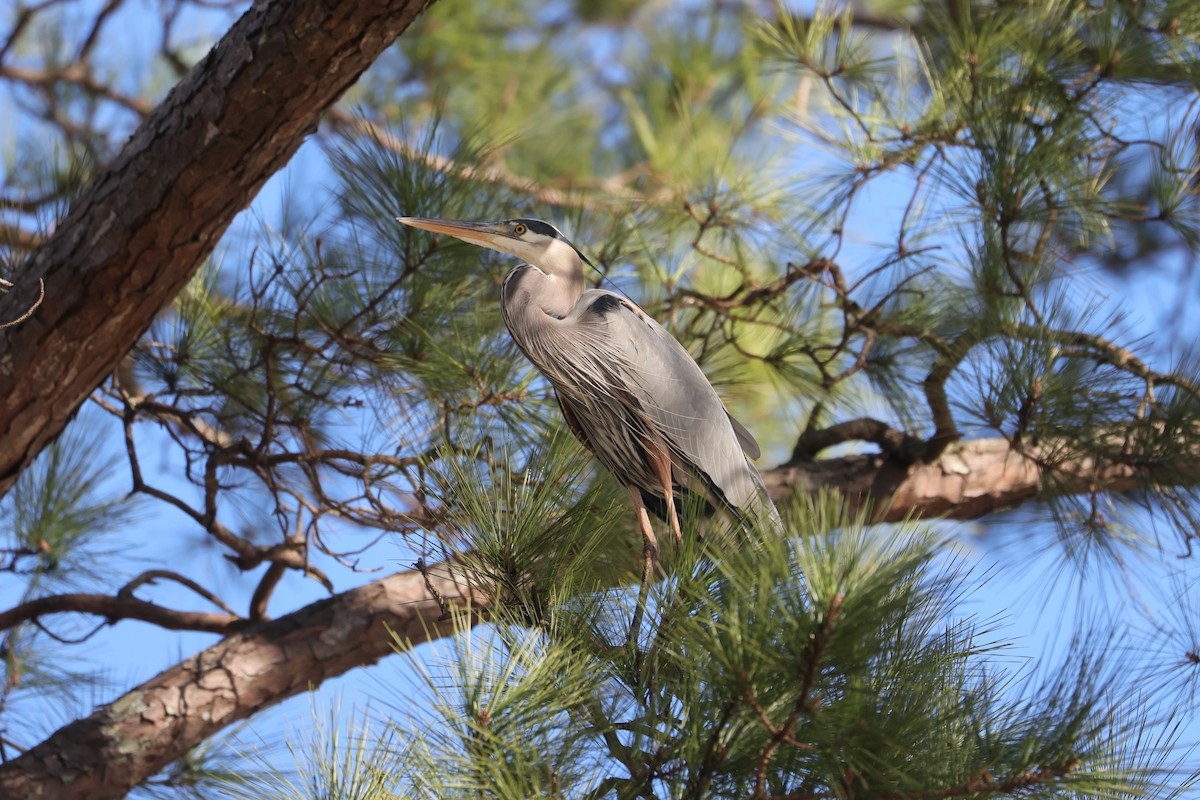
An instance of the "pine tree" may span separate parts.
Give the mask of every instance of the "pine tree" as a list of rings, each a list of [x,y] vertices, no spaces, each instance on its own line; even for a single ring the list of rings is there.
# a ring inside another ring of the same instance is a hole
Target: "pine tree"
[[[880,2],[828,5],[450,2],[374,13],[349,4],[259,2],[248,11],[180,2],[152,21],[117,0],[80,17],[51,3],[11,9],[0,60],[7,134],[0,213],[0,334],[3,573],[0,796],[327,798],[738,798],[1183,797],[1192,791],[1197,634],[1192,560],[1179,561],[1176,585],[1143,587],[1162,604],[1121,596],[1060,621],[1059,656],[1017,659],[1019,632],[972,612],[973,597],[1014,584],[1020,562],[980,577],[967,529],[977,519],[1020,548],[1057,554],[1056,586],[1136,585],[1138,564],[1163,572],[1195,539],[1200,387],[1187,308],[1198,241],[1200,7],[1191,2]],[[789,528],[786,540],[685,509],[683,545],[664,548],[660,576],[640,592],[638,533],[622,490],[565,430],[551,389],[506,336],[496,300],[511,260],[398,225],[398,214],[470,219],[541,216],[561,228],[596,263],[593,284],[619,288],[672,330],[765,448],[760,468]],[[234,723],[264,724],[275,704],[391,654],[374,708],[330,712],[318,694],[309,731],[249,758]],[[89,647],[141,621],[154,665],[125,683]],[[296,158],[280,203],[265,202],[224,230],[321,117],[321,127]],[[116,52],[124,26],[153,32],[137,70]],[[1170,287],[1160,310],[1120,301],[1150,286]],[[233,26],[202,60],[204,26]]]

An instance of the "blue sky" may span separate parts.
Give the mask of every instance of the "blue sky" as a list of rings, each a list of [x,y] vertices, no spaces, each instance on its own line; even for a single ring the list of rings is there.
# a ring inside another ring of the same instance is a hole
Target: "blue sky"
[[[1194,583],[1200,575],[1195,559],[1178,559],[1181,549],[1170,531],[1163,532],[1163,551],[1126,551],[1124,563],[1098,560],[1082,571],[1069,563],[1051,535],[1025,536],[1030,525],[1046,530],[1046,518],[1036,509],[1024,509],[984,522],[940,525],[980,582],[960,611],[981,620],[1000,622],[1000,635],[1017,643],[1002,658],[1010,665],[1046,663],[1059,657],[1074,644],[1069,637],[1079,620],[1114,620],[1129,626],[1114,641],[1134,653],[1152,653],[1167,637],[1154,626],[1175,627],[1180,605],[1198,611],[1195,595],[1180,602],[1175,587]],[[245,609],[254,586],[205,546],[201,534],[180,513],[148,505],[132,525],[105,533],[104,545],[122,555],[109,562],[113,585],[156,563],[168,563],[221,595],[236,608]],[[142,623],[124,622],[100,632],[80,649],[60,648],[62,658],[105,665],[110,685],[82,701],[86,705],[111,701],[127,689],[216,641],[212,635],[166,633]],[[308,727],[314,712],[340,700],[343,709],[369,706],[388,717],[404,706],[396,700],[414,687],[401,659],[393,658],[378,669],[356,671],[322,686],[313,696],[298,697],[254,719],[239,735],[245,746],[274,745]],[[1154,351],[1166,322],[1190,340],[1197,330],[1194,318],[1173,319],[1178,300],[1196,296],[1196,276],[1182,253],[1177,263],[1127,282],[1096,271],[1086,276],[1086,286],[1100,291],[1102,309],[1129,315],[1129,341],[1145,336]],[[315,140],[305,145],[290,166],[267,184],[250,210],[242,214],[216,257],[218,262],[236,266],[245,246],[263,235],[260,224],[280,226],[286,201],[301,186],[332,187],[335,181]],[[895,215],[907,200],[905,177],[880,181],[850,220],[842,261],[868,263],[879,259],[878,217]],[[28,743],[87,709],[64,709],[55,703],[33,703],[8,716],[11,737]],[[286,579],[270,607],[275,616],[325,596],[318,583]],[[191,490],[170,478],[174,465],[148,430],[142,446],[148,463],[163,487],[185,493]],[[205,608],[197,597],[171,584],[141,590],[138,596],[177,608]],[[408,568],[412,556],[402,544],[386,542],[369,552],[370,564],[388,571]],[[101,414],[85,411],[80,422],[100,427],[109,441],[120,441],[116,426]],[[11,98],[0,84],[0,137],[12,137]],[[362,581],[364,577],[327,565],[339,591]],[[24,588],[9,578],[0,578],[0,603],[12,603]],[[108,482],[117,495],[129,485],[124,468],[120,463]],[[786,455],[791,443],[778,442],[761,462],[769,467]],[[1200,726],[1189,712],[1183,741],[1200,741]],[[204,39],[206,19],[199,17],[184,28]],[[1157,366],[1166,367],[1176,353],[1160,347]],[[0,160],[14,158],[11,148],[0,148]],[[1194,696],[1182,697],[1182,707],[1195,707]],[[1153,533],[1149,518],[1140,527]],[[1165,667],[1172,654],[1162,656]]]

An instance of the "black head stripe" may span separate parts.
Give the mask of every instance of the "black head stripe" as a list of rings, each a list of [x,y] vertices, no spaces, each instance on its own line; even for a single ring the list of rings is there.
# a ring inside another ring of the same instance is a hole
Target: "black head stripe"
[[[542,235],[566,241],[566,237],[553,226],[541,220],[528,218],[518,218],[510,221],[515,224],[519,223],[523,224],[533,233]]]
[[[508,221],[513,224],[524,224],[530,232],[560,240],[571,246],[579,255],[583,262],[595,270],[594,264],[566,237],[555,227],[541,220],[532,218],[519,218]]]

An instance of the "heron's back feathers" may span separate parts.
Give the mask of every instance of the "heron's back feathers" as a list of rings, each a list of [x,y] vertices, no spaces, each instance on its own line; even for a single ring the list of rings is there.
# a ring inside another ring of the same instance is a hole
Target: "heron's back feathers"
[[[756,468],[746,456],[758,457],[760,448],[750,433],[727,413],[717,393],[689,353],[659,324],[628,299],[607,290],[586,291],[562,319],[548,318],[535,325],[509,318],[521,311],[518,297],[504,315],[515,341],[555,388],[570,429],[624,485],[637,487],[653,511],[666,511],[665,496],[646,455],[647,449],[664,450],[670,456],[674,489],[699,495],[715,507],[730,512],[742,525],[768,521],[782,532],[782,525]]]

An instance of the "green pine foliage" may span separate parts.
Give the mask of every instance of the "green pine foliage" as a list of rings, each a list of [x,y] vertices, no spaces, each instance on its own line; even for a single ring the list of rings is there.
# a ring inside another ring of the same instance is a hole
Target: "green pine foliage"
[[[892,465],[900,472],[968,438],[1000,438],[1047,469],[1045,493],[1055,524],[1028,535],[1029,547],[1059,547],[1080,581],[1168,544],[1190,550],[1200,525],[1196,502],[1200,364],[1190,341],[1144,342],[1101,285],[1115,261],[1143,270],[1199,243],[1200,5],[1191,0],[1068,0],[738,4],[445,0],[429,9],[350,94],[318,139],[326,173],[294,190],[281,225],[259,219],[246,243],[228,241],[93,398],[105,421],[94,437],[51,448],[0,505],[3,551],[21,600],[67,589],[120,589],[106,568],[111,532],[150,505],[215,542],[214,562],[252,573],[272,546],[302,558],[301,574],[335,590],[369,569],[431,568],[477,588],[489,603],[485,620],[450,610],[456,634],[429,648],[397,640],[401,677],[384,676],[371,712],[317,714],[310,732],[290,738],[291,771],[263,752],[236,770],[201,748],[148,788],[157,794],[336,800],[415,798],[788,798],[795,800],[1186,797],[1197,777],[1179,733],[1195,708],[1195,586],[1179,586],[1180,611],[1156,630],[1152,649],[1122,625],[1063,619],[1062,657],[1035,664],[1016,657],[1018,634],[969,606],[1004,580],[974,574],[946,527],[919,520],[886,526],[836,493],[803,498],[784,510],[790,537],[747,534],[689,507],[681,546],[666,541],[654,580],[640,586],[640,543],[624,492],[564,429],[553,393],[504,332],[497,298],[510,259],[398,225],[398,214],[481,220],[533,215],[557,224],[597,265],[588,282],[624,290],[682,341],[764,447],[763,467],[784,462],[799,434],[874,416],[919,444]],[[22,623],[2,639],[4,720],[20,694],[76,680],[57,658],[59,633]],[[1124,495],[1080,492],[1078,464],[1125,466],[1135,476]],[[89,164],[100,139],[46,163]],[[877,445],[849,440],[839,452],[869,452]]]
[[[349,183],[349,210],[376,230],[391,203],[403,213],[468,218],[511,216],[547,206],[591,256],[677,332],[722,388],[751,410],[755,386],[798,397],[797,411],[832,406],[847,415],[885,405],[913,433],[995,432],[1062,462],[1090,454],[1169,458],[1194,399],[1187,376],[1162,382],[1120,356],[1121,321],[1099,317],[1076,300],[1077,281],[1061,267],[1152,215],[1190,240],[1195,150],[1174,140],[1150,152],[1155,207],[1136,208],[1110,185],[1142,152],[1118,134],[1116,117],[1133,103],[1129,87],[1153,80],[1178,85],[1192,45],[1147,34],[1148,9],[1063,3],[986,6],[923,4],[902,9],[914,35],[874,35],[847,10],[796,13],[782,7],[760,18],[719,10],[674,30],[631,28],[622,42],[623,77],[609,84],[563,68],[564,84],[550,87],[540,72],[558,49],[535,35],[503,40],[527,60],[513,66],[511,104],[527,110],[521,126],[478,94],[481,65],[439,61],[436,85],[454,88],[405,107],[437,109],[418,149],[448,159],[427,172],[383,142],[355,139],[333,150]],[[608,479],[581,473],[570,442],[532,449],[545,418],[478,409],[448,429],[486,431],[488,445],[431,470],[439,503],[462,513],[452,536],[464,573],[504,597],[486,628],[463,618],[454,646],[412,662],[428,682],[426,712],[393,724],[411,744],[388,794],[405,797],[1133,797],[1163,792],[1171,742],[1144,739],[1151,719],[1118,657],[1102,658],[1101,640],[1081,639],[1062,663],[1033,668],[1006,660],[1003,630],[959,612],[973,584],[942,542],[914,524],[882,532],[829,496],[791,510],[795,540],[740,540],[717,529],[664,558],[665,575],[643,598],[608,586],[635,583],[630,540]],[[381,241],[455,297],[427,307],[451,314],[416,328],[409,352],[436,352],[434,368],[406,361],[405,374],[519,387],[525,408],[547,393],[476,304],[486,306],[505,267],[494,256],[449,243],[443,258],[420,233],[384,230]],[[846,217],[873,185],[897,173],[910,198],[872,264],[824,277],[818,259],[842,260]],[[1065,497],[1057,505],[1067,550],[1097,541],[1114,552],[1139,538],[1098,519],[1093,500]],[[559,115],[582,102],[607,111],[609,144],[562,163],[563,153],[580,144]],[[471,52],[471,16],[458,28],[428,22],[441,48]],[[419,74],[437,49],[424,41],[410,58]],[[483,181],[445,165],[484,164],[493,170]],[[617,191],[592,177],[622,172],[634,176]],[[820,154],[796,167],[793,138]],[[793,293],[761,292],[770,283],[797,284]],[[648,56],[624,44],[645,39]]]
[[[408,663],[425,687],[407,692],[403,718],[382,723],[388,731],[313,760],[314,748],[300,749],[299,770],[342,774],[352,767],[378,784],[372,792],[319,794],[332,797],[381,798],[670,797],[904,798],[990,796],[1117,798],[1156,795],[1165,743],[1135,741],[1147,721],[1133,687],[1117,694],[1116,662],[1099,658],[1104,642],[1081,642],[1064,663],[1038,671],[1004,657],[1005,645],[995,624],[961,615],[960,606],[978,587],[945,544],[913,524],[882,534],[859,519],[845,519],[839,498],[828,497],[792,510],[789,518],[798,528],[825,533],[800,539],[685,547],[646,604],[645,627],[631,640],[628,598],[621,593],[587,592],[575,581],[568,600],[549,604],[531,602],[544,587],[507,587],[513,593],[487,627],[456,616],[457,636],[431,653],[409,650]],[[254,795],[281,799],[314,796],[288,788]],[[514,515],[509,531],[520,542],[522,520]],[[567,536],[562,540],[571,552],[587,543]],[[363,747],[382,748],[374,759],[359,758]],[[377,760],[395,771],[382,775],[371,766]]]

